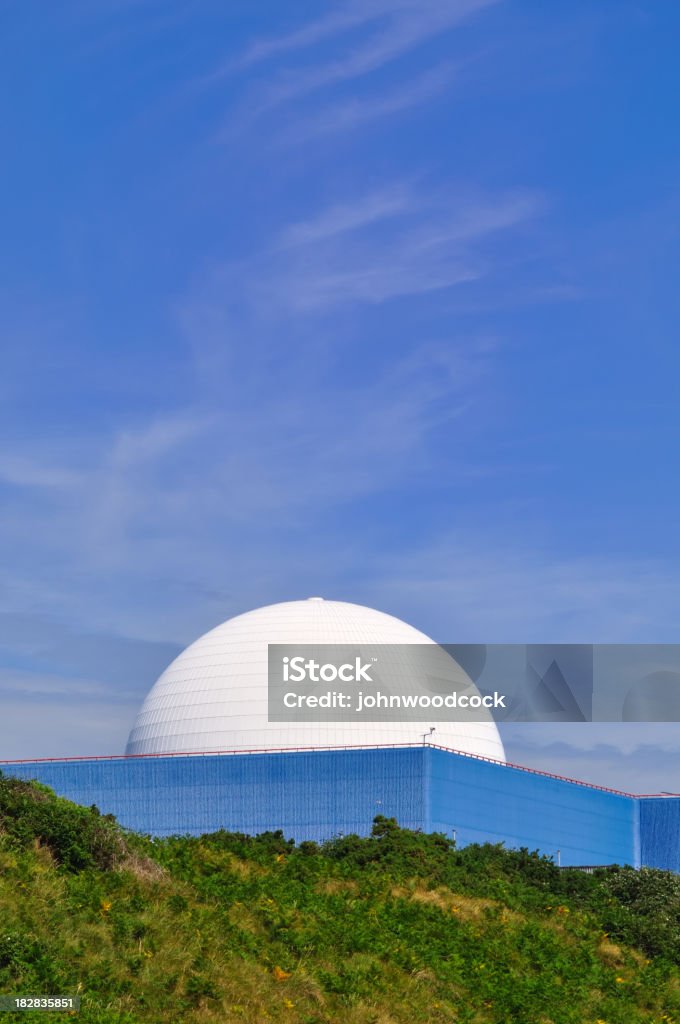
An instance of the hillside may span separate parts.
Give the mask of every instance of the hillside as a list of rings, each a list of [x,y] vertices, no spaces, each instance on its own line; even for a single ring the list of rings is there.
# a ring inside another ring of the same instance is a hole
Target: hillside
[[[45,787],[0,777],[0,994],[81,994],[81,1024],[141,1024],[145,1022],[288,1022],[292,1024],[493,1024],[593,1024],[680,1023],[680,878],[660,871],[608,870],[593,876],[561,870],[534,854],[487,845],[456,850],[446,838],[401,831],[392,820],[377,818],[372,838],[342,837],[321,847],[306,842],[296,847],[279,833],[252,838],[227,833],[156,841],[122,831],[112,819],[56,797]],[[67,1015],[27,1012],[18,1020],[66,1020]]]

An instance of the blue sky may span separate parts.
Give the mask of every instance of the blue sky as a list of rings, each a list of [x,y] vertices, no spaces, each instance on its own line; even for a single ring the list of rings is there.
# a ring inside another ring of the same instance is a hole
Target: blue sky
[[[0,16],[3,228],[0,234],[0,615],[1,757],[119,752],[143,694],[179,648],[228,616],[261,604],[318,594],[382,607],[446,642],[676,642],[680,598],[677,449],[679,168],[677,44],[680,10],[673,0],[539,3],[535,0],[356,0],[289,4],[172,0],[23,0],[5,5]],[[509,727],[504,735],[511,759],[633,789],[669,789],[668,765],[680,762],[678,726]]]

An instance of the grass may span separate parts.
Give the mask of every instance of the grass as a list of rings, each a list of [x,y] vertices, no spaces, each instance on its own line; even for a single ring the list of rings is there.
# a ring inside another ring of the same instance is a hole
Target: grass
[[[0,994],[81,994],[81,1024],[142,1024],[146,1022],[289,1022],[293,1024],[613,1024],[680,1024],[680,879],[662,871],[607,870],[592,876],[561,870],[535,854],[490,845],[455,849],[448,839],[401,830],[392,820],[377,818],[371,838],[343,837],[320,847],[308,842],[296,847],[278,832],[254,838],[225,833],[157,841],[122,831],[112,819],[55,797],[47,788],[0,776]],[[43,1015],[27,1012],[21,1019],[45,1021]]]

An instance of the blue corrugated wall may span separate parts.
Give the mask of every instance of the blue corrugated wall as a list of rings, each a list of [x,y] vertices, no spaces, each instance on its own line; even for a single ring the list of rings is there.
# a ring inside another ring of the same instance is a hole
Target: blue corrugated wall
[[[680,799],[664,797],[639,799],[640,827],[640,844],[641,862],[643,866],[660,868],[680,872]]]
[[[418,829],[424,826],[423,748],[210,756],[135,758],[0,766],[4,772],[45,783],[61,795],[83,805],[96,804],[103,813],[113,813],[125,827],[156,835],[183,833],[199,834],[221,828],[250,833],[279,829],[299,841],[306,839],[323,840],[342,833],[367,834],[376,813],[396,817],[404,827]]]
[[[634,800],[628,797],[501,765],[454,755],[435,749],[428,749],[430,780],[430,830],[451,833],[455,829],[457,842],[462,846],[472,842],[502,842],[511,847],[526,847],[557,859],[559,849],[561,865],[635,864],[634,821]]]
[[[634,798],[427,747],[212,756],[160,757],[3,765],[1,771],[25,778],[35,778],[77,803],[98,806],[104,813],[113,813],[125,827],[157,835],[210,832],[220,828],[251,833],[280,829],[297,840],[323,840],[342,833],[368,834],[375,814],[395,817],[403,827],[456,834],[457,843],[503,842],[510,847],[524,846],[557,859],[558,849],[562,865],[639,864],[680,870],[680,800]]]

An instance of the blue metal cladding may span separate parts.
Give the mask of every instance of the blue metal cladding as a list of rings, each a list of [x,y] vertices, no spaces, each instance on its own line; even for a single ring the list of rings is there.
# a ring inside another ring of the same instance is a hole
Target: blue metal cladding
[[[279,829],[296,840],[324,840],[340,834],[368,834],[376,813],[396,818],[403,827],[455,834],[459,846],[474,842],[502,842],[509,847],[529,847],[555,859],[559,849],[561,865],[640,864],[680,871],[680,800],[664,798],[634,798],[430,747],[416,747],[174,757],[132,757],[120,759],[0,765],[2,772],[46,783],[61,795],[83,805],[96,804],[103,813],[113,813],[125,827],[156,835],[199,834],[223,828],[252,834]]]
[[[660,868],[680,872],[680,798],[659,797],[657,798],[642,798],[638,799],[640,820],[640,856],[642,866]]]
[[[475,842],[505,843],[507,847],[535,849],[557,861],[557,850],[561,865],[636,864],[634,819],[635,815],[634,800],[627,796],[597,789],[491,762],[448,754],[444,751],[428,748],[430,791],[428,830],[455,834],[459,846]]]
[[[96,804],[103,813],[113,813],[124,827],[156,835],[199,834],[220,829],[250,833],[280,829],[297,840],[324,840],[342,833],[368,834],[376,813],[395,817],[405,828],[422,829],[425,815],[422,781],[423,748],[299,752],[279,754],[135,758],[0,766],[4,772],[45,783],[61,795],[83,805]]]

